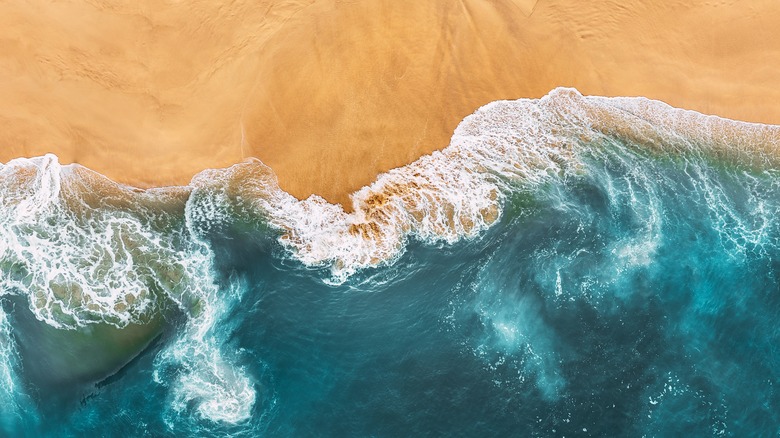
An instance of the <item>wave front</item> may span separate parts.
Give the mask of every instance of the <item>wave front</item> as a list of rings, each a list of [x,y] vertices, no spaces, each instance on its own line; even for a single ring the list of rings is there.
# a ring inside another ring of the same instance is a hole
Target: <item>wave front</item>
[[[646,160],[681,161],[697,167],[731,166],[753,175],[780,169],[780,127],[728,120],[670,107],[664,103],[641,98],[586,97],[571,89],[556,89],[542,99],[492,102],[460,122],[448,147],[381,176],[372,184],[352,194],[351,212],[315,196],[301,201],[280,189],[272,170],[255,159],[224,169],[208,169],[196,175],[188,186],[142,190],[117,184],[79,165],[60,165],[56,156],[14,160],[0,167],[0,295],[20,298],[40,322],[57,329],[72,331],[88,343],[96,326],[121,328],[152,325],[140,347],[122,352],[121,365],[127,362],[164,329],[153,324],[162,316],[173,321],[175,315],[184,316],[175,336],[156,356],[154,380],[170,387],[174,415],[182,415],[192,409],[202,418],[218,423],[239,424],[252,418],[258,387],[225,345],[226,334],[220,327],[242,299],[242,283],[219,274],[213,240],[241,226],[276,240],[281,256],[315,270],[318,279],[334,287],[350,282],[351,277],[373,267],[393,265],[408,249],[410,240],[430,245],[452,245],[459,241],[480,239],[488,229],[518,213],[511,207],[518,197],[531,196],[549,186],[593,172],[592,156],[636,154]],[[0,313],[1,356],[11,358],[18,356],[13,335],[12,309]],[[5,382],[1,394],[23,406],[24,390]],[[3,361],[6,376],[15,376],[20,368],[19,359]],[[111,367],[93,372],[97,381],[116,371],[117,358],[112,355]]]

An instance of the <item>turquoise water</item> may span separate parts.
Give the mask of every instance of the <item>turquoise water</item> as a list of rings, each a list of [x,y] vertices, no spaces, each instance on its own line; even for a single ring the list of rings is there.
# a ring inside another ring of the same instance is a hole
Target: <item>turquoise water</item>
[[[23,436],[171,436],[194,435],[235,436],[769,436],[780,434],[780,350],[775,347],[780,339],[780,171],[765,148],[748,149],[728,136],[708,139],[655,127],[655,136],[598,128],[567,112],[554,114],[555,129],[519,131],[505,106],[497,120],[494,105],[460,126],[452,144],[470,135],[491,146],[467,151],[486,168],[477,170],[467,161],[442,172],[446,185],[418,167],[407,171],[421,176],[411,196],[397,185],[405,170],[385,176],[360,199],[391,190],[409,212],[423,203],[415,194],[423,193],[447,210],[400,217],[393,197],[381,204],[396,216],[366,209],[344,219],[321,199],[297,204],[275,192],[259,167],[240,168],[216,185],[194,183],[186,203],[162,214],[155,203],[129,213],[125,206],[100,204],[89,208],[122,215],[150,236],[143,251],[160,248],[151,259],[134,253],[132,272],[146,272],[145,283],[167,321],[140,355],[108,378],[47,387],[25,370],[48,354],[23,345],[24,331],[35,323],[25,293],[35,287],[32,262],[12,273],[10,250],[4,254],[5,298],[0,334],[5,357],[0,432]],[[512,151],[534,166],[521,167],[496,152],[503,138],[522,145]],[[376,221],[379,233],[326,232],[344,225]],[[554,94],[546,100],[504,104],[527,112],[526,103],[576,105]],[[183,272],[169,286],[157,264],[167,264]],[[530,157],[526,137],[555,148]],[[32,241],[22,228],[5,226],[23,245]],[[47,251],[72,241],[52,239],[37,245]],[[72,305],[82,322],[100,313]],[[447,153],[432,158],[432,166],[455,162]],[[502,127],[505,137],[472,130]],[[79,227],[106,233],[99,220]],[[632,114],[620,123],[650,123]],[[96,278],[113,278],[109,267]],[[550,115],[541,110],[534,123]]]

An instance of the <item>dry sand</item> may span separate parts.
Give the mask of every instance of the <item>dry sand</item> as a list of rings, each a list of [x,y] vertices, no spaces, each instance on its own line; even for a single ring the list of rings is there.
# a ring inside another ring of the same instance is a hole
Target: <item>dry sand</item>
[[[731,1],[727,0],[645,1],[516,0],[204,1],[33,0],[0,2],[0,161],[55,152],[63,162],[79,162],[118,181],[141,186],[183,184],[203,168],[227,166],[252,155],[274,168],[283,189],[301,198],[316,192],[332,202],[346,202],[348,194],[374,180],[377,174],[446,146],[459,120],[491,100],[542,96],[555,86],[574,86],[586,95],[644,95],[676,106],[748,121],[780,124],[780,3],[775,0]]]

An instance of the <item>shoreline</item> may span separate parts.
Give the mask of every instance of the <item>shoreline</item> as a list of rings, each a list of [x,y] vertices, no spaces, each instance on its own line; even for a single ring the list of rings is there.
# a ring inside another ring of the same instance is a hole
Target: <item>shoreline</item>
[[[586,5],[559,0],[533,2],[506,0],[489,4],[466,0],[458,5],[379,1],[350,4],[293,2],[235,3],[226,10],[202,4],[194,12],[178,6],[121,5],[108,2],[99,7],[72,1],[54,5],[2,6],[0,38],[8,42],[0,52],[0,162],[54,152],[64,164],[76,162],[121,184],[144,188],[188,184],[193,176],[204,169],[226,167],[254,156],[272,168],[282,189],[300,199],[315,193],[350,210],[349,195],[374,182],[378,175],[446,147],[458,123],[481,106],[498,99],[539,98],[558,86],[574,86],[585,95],[646,97],[700,113],[765,124],[780,123],[780,42],[764,31],[780,21],[780,4],[763,0],[746,7],[704,4],[648,7],[635,0],[618,8],[606,3]]]
[[[231,224],[256,224],[273,229],[279,244],[298,260],[309,267],[331,267],[328,282],[339,285],[360,269],[390,262],[402,254],[408,238],[449,243],[476,236],[500,219],[505,196],[578,171],[580,152],[597,151],[614,140],[625,146],[629,157],[635,147],[653,156],[695,157],[728,162],[748,171],[774,171],[780,168],[780,125],[765,125],[731,120],[677,108],[644,98],[612,98],[583,96],[574,89],[558,88],[543,98],[491,102],[463,120],[453,135],[450,146],[381,175],[351,195],[351,211],[317,197],[299,200],[279,186],[274,171],[258,160],[248,160],[225,168],[202,171],[187,185],[143,191],[115,183],[99,173],[77,165],[61,165],[53,154],[0,167],[0,176],[6,186],[4,207],[10,212],[7,232],[11,246],[37,228],[21,226],[28,222],[56,228],[58,218],[97,238],[89,243],[105,249],[115,245],[112,220],[114,210],[128,210],[141,243],[128,246],[135,251],[153,246],[176,262],[185,253],[142,231],[183,233],[197,240]],[[115,296],[116,303],[105,303],[98,309],[124,321],[122,314],[135,302],[142,302],[145,289],[141,287],[138,298]],[[73,248],[66,241],[52,239],[36,264],[53,264],[57,249]],[[95,208],[103,219],[81,222],[81,208]],[[52,289],[52,300],[73,282],[60,280],[61,287]],[[173,276],[162,271],[163,284],[187,273],[188,268]],[[128,247],[121,243],[117,249],[123,258]],[[81,232],[67,234],[68,239],[79,239]],[[60,208],[78,213],[60,215]],[[49,307],[40,308],[44,319]],[[80,259],[81,249],[71,257]],[[49,290],[48,282],[38,290]]]

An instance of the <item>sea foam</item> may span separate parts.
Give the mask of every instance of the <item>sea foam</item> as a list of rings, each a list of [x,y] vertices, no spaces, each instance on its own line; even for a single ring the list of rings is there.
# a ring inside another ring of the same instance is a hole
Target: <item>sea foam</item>
[[[209,169],[195,176],[189,186],[145,191],[123,187],[77,165],[61,166],[54,155],[30,159],[18,159],[0,167],[0,210],[0,276],[0,289],[7,293],[24,290],[36,317],[56,327],[72,327],[91,322],[106,322],[121,327],[133,322],[144,322],[166,298],[185,308],[212,292],[198,289],[214,281],[202,278],[209,269],[211,256],[204,237],[235,220],[238,214],[267,223],[280,231],[279,241],[296,259],[309,266],[329,266],[333,276],[327,280],[341,283],[359,269],[392,261],[403,252],[408,239],[448,243],[477,236],[500,217],[506,197],[518,191],[529,190],[550,178],[560,178],[581,168],[577,156],[591,148],[605,147],[611,137],[627,140],[653,154],[704,154],[762,168],[776,168],[780,155],[780,127],[726,120],[670,107],[664,103],[641,98],[584,97],[574,89],[556,89],[542,99],[491,102],[461,121],[448,147],[379,176],[375,182],[351,195],[351,213],[315,195],[301,201],[281,190],[271,169],[255,159],[224,169]]]
[[[233,372],[221,357],[218,340],[205,336],[217,321],[218,314],[224,305],[215,282],[210,248],[194,236],[199,232],[188,226],[186,203],[190,200],[190,188],[141,191],[118,185],[77,165],[62,166],[53,154],[38,158],[14,160],[0,168],[0,268],[0,294],[24,295],[35,318],[56,328],[76,330],[100,323],[122,328],[132,324],[144,324],[173,305],[189,317],[181,336],[160,355],[182,368],[172,376],[185,387],[195,380],[200,388],[212,388],[211,398],[178,389],[177,400],[200,405],[201,416],[217,421],[238,421],[248,416],[254,397],[253,389],[239,369]],[[220,408],[234,392],[239,398],[229,416]]]
[[[477,236],[500,217],[506,197],[518,191],[529,191],[546,181],[579,171],[581,154],[595,148],[608,147],[610,141],[621,140],[639,146],[647,153],[674,155],[694,154],[733,161],[758,168],[776,168],[780,159],[780,127],[738,122],[670,107],[664,103],[643,98],[584,97],[575,90],[560,88],[541,99],[491,102],[464,119],[457,128],[448,147],[409,164],[380,175],[374,183],[352,194],[352,213],[315,195],[300,201],[279,189],[271,170],[256,160],[219,171],[208,171],[193,179],[193,185],[220,192],[222,204],[241,205],[241,210],[249,210],[281,231],[280,243],[299,260],[308,266],[330,266],[332,275],[328,280],[339,284],[360,269],[393,261],[403,252],[408,239],[449,243]]]
[[[239,422],[249,418],[255,396],[250,377],[232,365],[220,347],[223,340],[215,329],[241,294],[237,289],[226,294],[217,283],[209,237],[238,220],[265,223],[277,230],[278,242],[290,256],[308,266],[330,268],[326,282],[341,283],[361,269],[392,262],[403,253],[409,238],[441,245],[476,237],[501,218],[507,198],[518,192],[530,191],[553,178],[563,178],[582,171],[581,154],[594,148],[608,148],[611,140],[624,140],[650,154],[677,156],[689,154],[733,161],[759,169],[777,169],[780,159],[780,127],[737,122],[673,108],[644,98],[586,97],[571,89],[556,89],[540,100],[497,101],[486,105],[460,122],[448,147],[379,176],[375,182],[351,195],[351,213],[315,195],[301,201],[280,189],[272,170],[255,159],[224,169],[209,169],[195,176],[189,186],[149,190],[124,187],[78,165],[62,166],[54,155],[11,161],[0,168],[0,294],[24,295],[37,319],[57,328],[70,329],[101,323],[122,327],[145,322],[172,304],[189,317],[179,337],[158,354],[156,377],[162,385],[171,383],[173,411],[182,412],[194,403],[200,416],[214,421]]]

